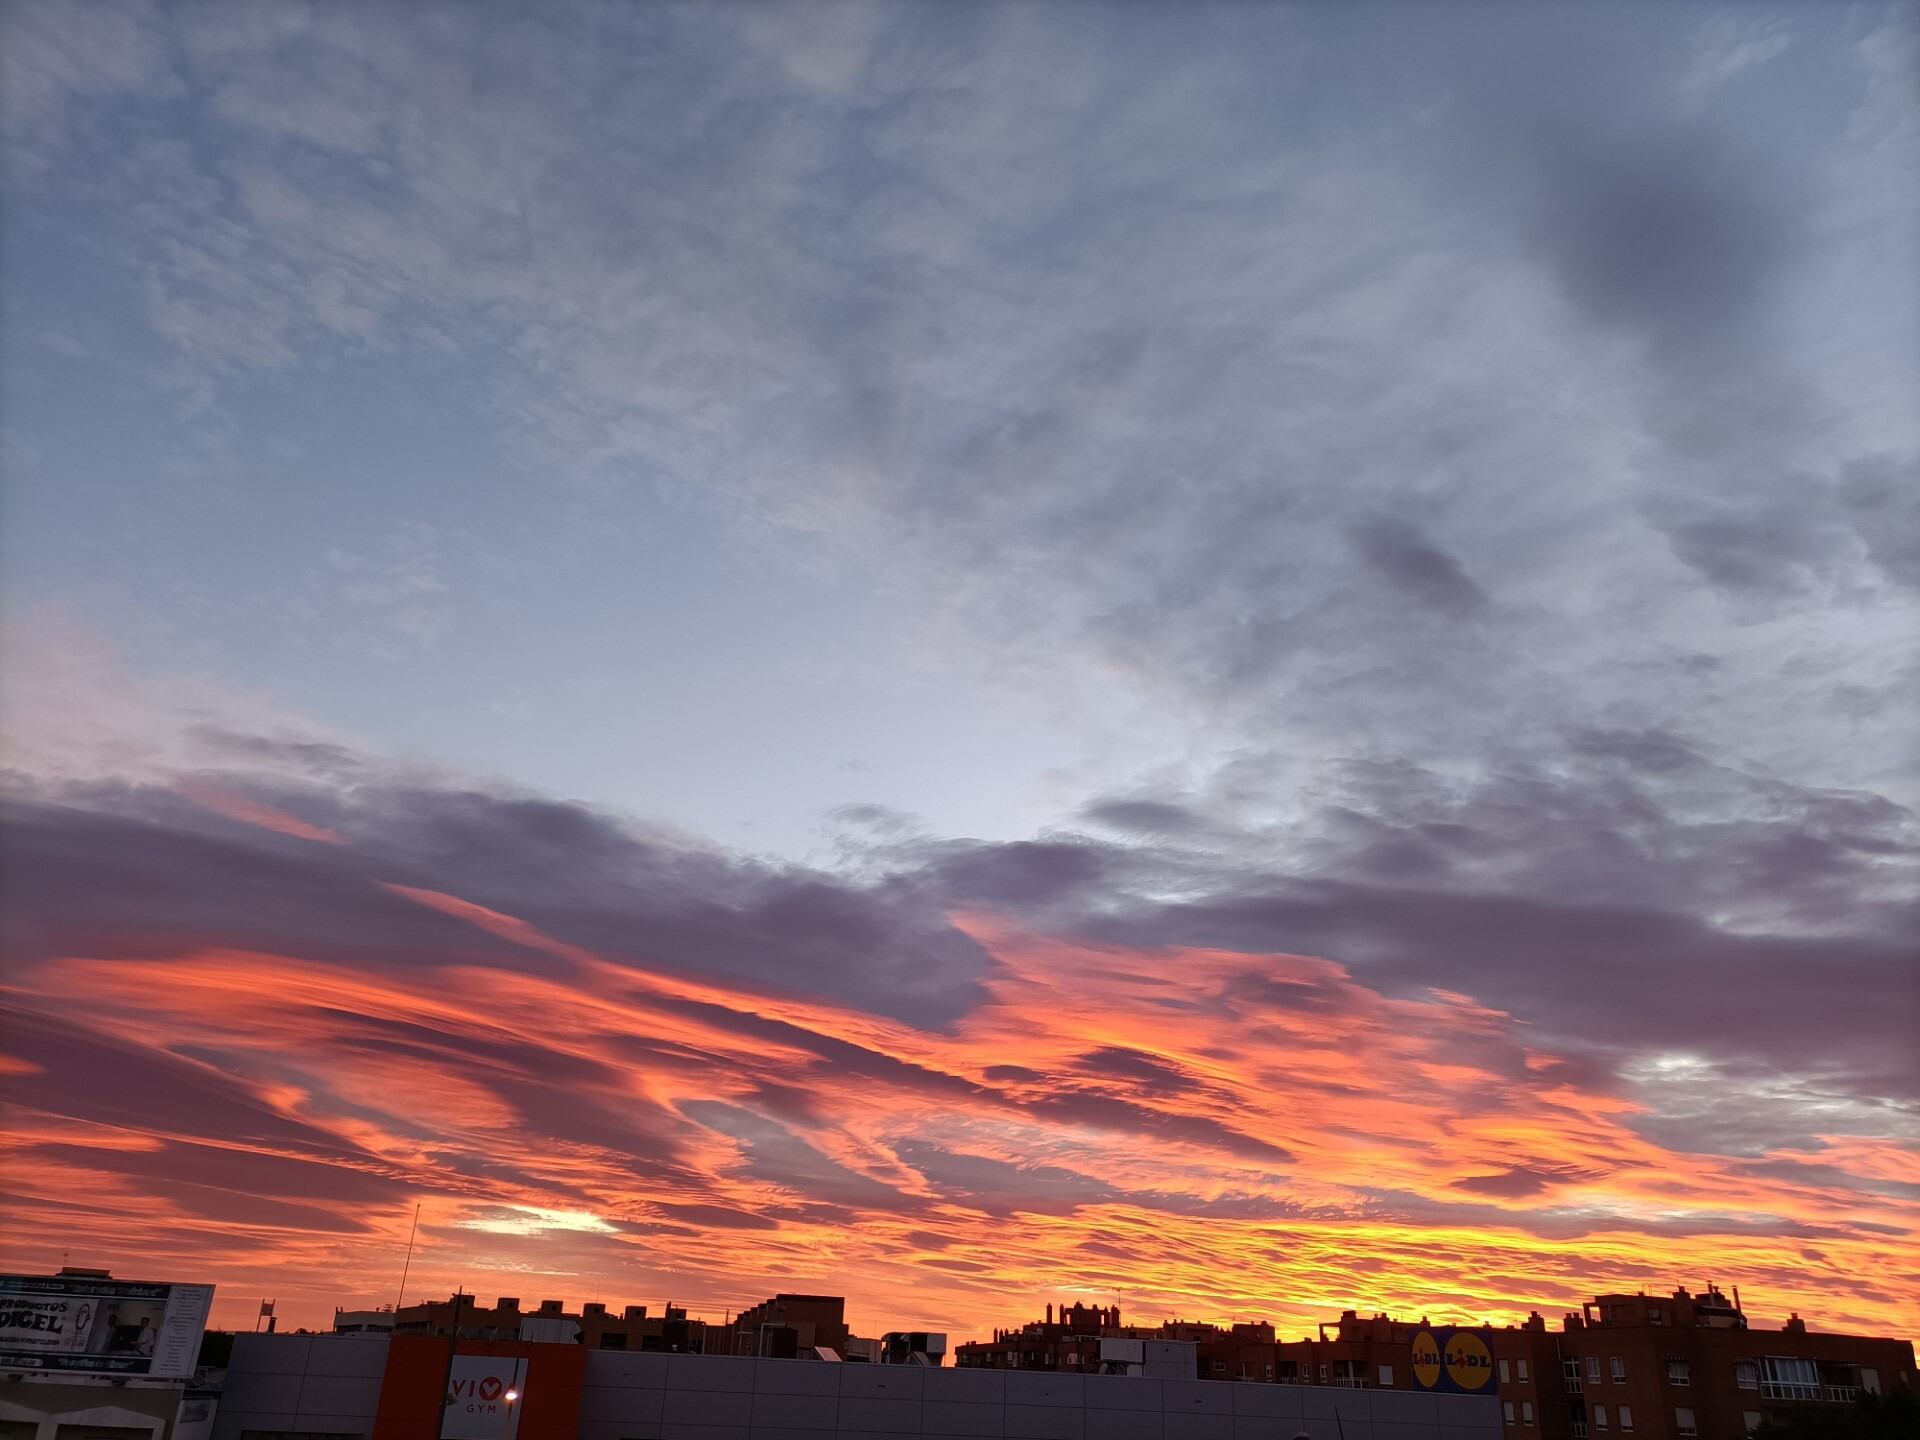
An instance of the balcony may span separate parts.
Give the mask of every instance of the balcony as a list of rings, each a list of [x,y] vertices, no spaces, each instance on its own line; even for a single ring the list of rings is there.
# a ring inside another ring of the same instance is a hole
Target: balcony
[[[1563,1382],[1565,1393],[1570,1394],[1579,1394],[1583,1392],[1583,1383],[1580,1377],[1572,1375],[1564,1376]]]
[[[1570,1421],[1570,1433],[1573,1440],[1586,1440],[1588,1433],[1588,1427],[1587,1422],[1579,1420]]]
[[[1776,1400],[1817,1400],[1821,1398],[1821,1388],[1818,1384],[1786,1382],[1767,1380],[1762,1382],[1761,1389],[1764,1398]]]
[[[1829,1385],[1824,1386],[1824,1400],[1835,1403],[1852,1404],[1857,1402],[1861,1392],[1859,1386],[1849,1385]]]

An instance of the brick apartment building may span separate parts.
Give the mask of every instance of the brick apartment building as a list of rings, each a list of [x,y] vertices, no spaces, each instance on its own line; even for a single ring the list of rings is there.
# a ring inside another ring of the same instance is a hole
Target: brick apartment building
[[[1523,1327],[1493,1332],[1506,1436],[1520,1440],[1741,1440],[1767,1418],[1798,1405],[1849,1405],[1865,1392],[1884,1393],[1898,1389],[1920,1394],[1912,1342],[1813,1332],[1796,1313],[1779,1329],[1752,1328],[1738,1302],[1711,1287],[1698,1296],[1679,1288],[1669,1295],[1607,1294],[1595,1297],[1551,1332],[1536,1315]]]
[[[1270,1324],[1233,1325],[1230,1329],[1202,1322],[1167,1321],[1156,1325],[1132,1326],[1123,1323],[1119,1305],[1108,1306],[1060,1303],[1047,1305],[1045,1318],[1014,1329],[996,1329],[991,1339],[964,1343],[955,1352],[955,1366],[967,1368],[1060,1371],[1094,1374],[1102,1372],[1102,1340],[1121,1340],[1194,1342],[1201,1345],[1234,1343],[1271,1347],[1276,1337]]]
[[[601,1303],[587,1303],[576,1313],[556,1299],[543,1300],[532,1310],[523,1309],[519,1297],[500,1296],[492,1307],[480,1306],[477,1297],[457,1294],[447,1299],[423,1302],[384,1312],[336,1312],[336,1334],[380,1329],[394,1334],[484,1340],[574,1340],[588,1348],[673,1353],[706,1353],[710,1327],[717,1342],[726,1340],[726,1332],[689,1317],[683,1307],[668,1304],[661,1315],[651,1315],[646,1305],[628,1305],[616,1313]]]
[[[1053,1303],[1049,1302],[1044,1320],[1030,1322],[1016,1329],[995,1329],[990,1340],[964,1342],[954,1351],[957,1368],[1020,1369],[1051,1371],[1082,1370],[1092,1374],[1099,1369],[1100,1338],[1138,1338],[1158,1334],[1158,1327],[1123,1327],[1119,1307],[1060,1303],[1057,1320]]]
[[[398,1335],[500,1341],[567,1341],[592,1349],[763,1356],[770,1358],[808,1357],[825,1347],[842,1358],[864,1358],[846,1323],[843,1296],[780,1293],[720,1323],[689,1318],[684,1308],[670,1303],[654,1316],[645,1305],[627,1305],[616,1313],[603,1304],[589,1303],[572,1312],[562,1300],[541,1300],[534,1309],[524,1309],[518,1297],[502,1296],[489,1308],[464,1294],[383,1311],[336,1311],[335,1334],[380,1332]]]
[[[1766,1418],[1797,1405],[1846,1405],[1863,1393],[1906,1389],[1920,1397],[1913,1345],[1909,1341],[1813,1332],[1796,1314],[1778,1329],[1753,1328],[1737,1302],[1710,1286],[1703,1294],[1602,1294],[1551,1329],[1538,1313],[1519,1326],[1478,1330],[1491,1356],[1506,1440],[1742,1440]],[[1118,1306],[1048,1305],[1046,1318],[957,1348],[959,1367],[1100,1372],[1103,1338],[1193,1340],[1199,1378],[1368,1389],[1418,1389],[1413,1340],[1429,1324],[1346,1312],[1311,1339],[1280,1341],[1267,1323],[1223,1327],[1179,1321],[1144,1327],[1123,1325]]]
[[[845,1320],[845,1299],[838,1296],[780,1293],[741,1312],[732,1319],[726,1333],[726,1353],[771,1358],[805,1357],[825,1348],[844,1358],[848,1353],[851,1336]]]
[[[1796,1314],[1781,1329],[1753,1329],[1737,1303],[1710,1286],[1702,1295],[1600,1294],[1552,1331],[1537,1313],[1521,1326],[1481,1331],[1493,1356],[1506,1440],[1742,1440],[1768,1416],[1799,1404],[1845,1404],[1864,1393],[1906,1388],[1920,1396],[1913,1345],[1908,1341],[1812,1332]],[[1199,1361],[1202,1377],[1365,1388],[1419,1388],[1412,1366],[1412,1340],[1426,1324],[1348,1312],[1311,1339],[1260,1346],[1226,1335],[1200,1345]]]

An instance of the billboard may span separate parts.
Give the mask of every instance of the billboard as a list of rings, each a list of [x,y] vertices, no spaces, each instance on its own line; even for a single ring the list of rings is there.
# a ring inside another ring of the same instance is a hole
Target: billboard
[[[1413,1336],[1411,1360],[1416,1384],[1423,1390],[1462,1394],[1495,1394],[1494,1367],[1489,1333],[1483,1330],[1436,1327],[1423,1327]]]
[[[514,1440],[525,1377],[526,1359],[509,1356],[455,1354],[449,1370],[443,1422],[440,1433],[442,1440]]]
[[[213,1286],[121,1281],[88,1277],[0,1275],[0,1369],[63,1371],[157,1378],[190,1378],[193,1372],[213,1293]]]

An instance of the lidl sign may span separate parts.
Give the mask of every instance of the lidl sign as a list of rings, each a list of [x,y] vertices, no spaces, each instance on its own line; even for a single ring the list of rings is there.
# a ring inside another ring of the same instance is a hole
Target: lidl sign
[[[1494,1394],[1494,1368],[1489,1333],[1482,1330],[1422,1327],[1412,1339],[1412,1368],[1416,1383],[1422,1390],[1472,1394]]]

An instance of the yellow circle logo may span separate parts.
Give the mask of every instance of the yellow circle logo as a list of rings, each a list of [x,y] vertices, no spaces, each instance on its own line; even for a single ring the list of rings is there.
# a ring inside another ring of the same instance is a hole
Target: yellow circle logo
[[[1445,1370],[1450,1379],[1464,1391],[1473,1392],[1486,1388],[1492,1380],[1493,1364],[1487,1344],[1476,1333],[1456,1330],[1449,1338],[1444,1350]],[[1420,1365],[1416,1346],[1416,1375]]]
[[[1417,1382],[1422,1388],[1431,1389],[1438,1383],[1442,1370],[1442,1353],[1440,1344],[1430,1330],[1422,1329],[1414,1335],[1411,1346],[1413,1371]]]

